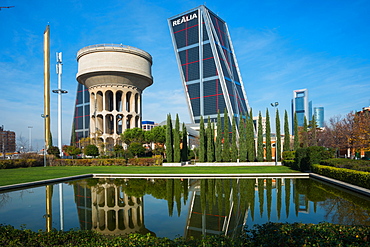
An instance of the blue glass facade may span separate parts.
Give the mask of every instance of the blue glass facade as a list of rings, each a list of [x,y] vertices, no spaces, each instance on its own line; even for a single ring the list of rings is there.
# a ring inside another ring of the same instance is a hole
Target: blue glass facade
[[[190,114],[193,123],[199,123],[201,115],[206,119],[210,116],[211,120],[216,120],[218,109],[223,114],[225,108],[235,117],[246,113],[249,108],[246,94],[244,89],[235,55],[226,23],[204,6],[193,9],[168,19],[173,44],[183,85],[185,91]]]
[[[324,128],[324,107],[315,107],[314,110],[314,114],[317,125],[317,127],[322,128]]]
[[[77,88],[75,108],[73,122],[71,140],[71,145],[77,144],[80,139],[85,138],[89,136],[89,132],[90,122],[89,124],[90,116],[90,101],[88,89],[83,85],[79,83],[78,82]]]
[[[303,89],[299,90],[294,90],[293,92],[292,107],[292,120],[296,112],[298,122],[298,126],[303,126],[304,124],[304,120],[305,116],[308,122],[307,123],[312,120],[312,101],[308,101],[308,90],[307,89]],[[294,132],[294,121],[292,121],[292,129]]]

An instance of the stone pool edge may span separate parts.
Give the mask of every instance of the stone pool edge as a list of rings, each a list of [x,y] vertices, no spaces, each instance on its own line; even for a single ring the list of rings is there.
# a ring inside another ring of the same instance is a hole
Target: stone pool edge
[[[66,181],[76,180],[88,178],[192,178],[196,179],[205,178],[246,178],[250,177],[269,178],[278,178],[282,177],[297,178],[306,178],[310,177],[333,184],[340,187],[359,193],[366,196],[370,196],[370,190],[368,189],[330,178],[313,173],[252,173],[248,174],[88,174],[66,177],[51,179],[37,181],[25,183],[2,186],[0,186],[0,192],[3,191],[14,190],[22,188],[40,186],[40,185],[58,183]]]

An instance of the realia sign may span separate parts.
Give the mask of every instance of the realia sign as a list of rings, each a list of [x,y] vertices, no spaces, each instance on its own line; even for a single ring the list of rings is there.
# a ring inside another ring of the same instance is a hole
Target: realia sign
[[[192,20],[198,18],[197,15],[197,13],[191,13],[193,14],[185,15],[172,22],[173,26],[176,26],[181,24]]]

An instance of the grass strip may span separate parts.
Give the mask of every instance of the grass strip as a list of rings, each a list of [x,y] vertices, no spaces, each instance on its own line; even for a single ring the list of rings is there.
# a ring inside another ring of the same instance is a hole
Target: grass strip
[[[60,166],[56,167],[38,167],[9,169],[0,169],[0,186],[31,182],[50,179],[95,173],[114,174],[237,174],[260,173],[298,173],[296,171],[284,166],[253,166],[207,167],[169,167],[155,166],[147,167],[125,166]]]

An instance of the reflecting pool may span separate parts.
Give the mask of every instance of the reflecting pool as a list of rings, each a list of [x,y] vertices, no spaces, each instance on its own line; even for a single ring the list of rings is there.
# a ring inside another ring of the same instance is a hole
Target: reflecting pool
[[[81,180],[0,193],[0,224],[12,225],[17,228],[27,228],[35,231],[52,229],[63,230],[77,229],[98,231],[104,234],[121,235],[138,232],[144,234],[149,233],[159,237],[175,238],[181,236],[187,237],[192,236],[197,238],[203,235],[220,234],[232,235],[240,234],[245,226],[251,227],[255,224],[262,224],[269,221],[276,222],[289,222],[318,223],[323,221],[342,224],[349,224],[370,225],[370,199],[313,179],[293,178],[214,179],[136,179],[128,178],[122,179],[104,178]]]

